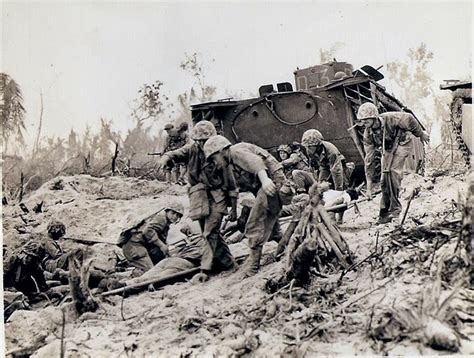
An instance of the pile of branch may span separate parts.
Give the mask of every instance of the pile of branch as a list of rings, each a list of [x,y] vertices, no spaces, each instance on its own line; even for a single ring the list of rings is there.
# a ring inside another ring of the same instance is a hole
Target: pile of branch
[[[321,199],[322,197],[319,185],[315,184],[309,191],[309,203],[303,211],[300,219],[295,228],[287,247],[287,266],[285,275],[280,284],[288,282],[294,279],[296,286],[306,286],[310,281],[310,267],[315,263],[317,271],[321,272],[327,262],[334,258],[337,258],[337,264],[347,269],[352,262],[352,255],[345,239],[339,229],[330,216],[322,204]]]

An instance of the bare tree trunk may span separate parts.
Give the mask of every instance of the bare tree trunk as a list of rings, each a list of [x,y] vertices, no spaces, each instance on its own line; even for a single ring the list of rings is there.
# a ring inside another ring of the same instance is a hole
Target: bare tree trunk
[[[118,146],[119,146],[117,141],[115,144],[115,148],[114,155],[112,161],[112,175],[115,175],[116,167],[116,161],[119,153]]]
[[[42,92],[40,92],[40,101],[41,105],[40,110],[39,124],[36,138],[35,143],[33,147],[33,156],[38,150],[40,135],[42,127],[43,106],[43,99]]]
[[[24,174],[25,173],[21,172],[20,179],[20,187],[19,198],[19,202],[21,202],[23,198],[24,192]]]
[[[84,158],[84,172],[85,174],[89,174],[90,172],[90,151]]]

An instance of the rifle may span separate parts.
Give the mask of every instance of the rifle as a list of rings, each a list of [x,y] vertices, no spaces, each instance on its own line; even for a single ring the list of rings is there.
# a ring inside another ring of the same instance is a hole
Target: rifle
[[[154,156],[161,156],[165,153],[155,152],[149,152],[151,153],[147,153],[147,155]]]

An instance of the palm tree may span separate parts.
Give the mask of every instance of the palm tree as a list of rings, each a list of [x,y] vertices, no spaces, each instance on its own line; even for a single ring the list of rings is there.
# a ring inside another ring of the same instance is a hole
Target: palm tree
[[[23,97],[19,86],[14,79],[13,79],[8,75],[4,73],[0,73],[0,116],[2,132],[2,137],[4,149],[4,153],[6,153],[9,138],[12,134],[16,135],[16,139],[21,143],[23,143],[23,130],[25,130],[25,126],[24,122],[25,116],[25,109],[23,105]]]

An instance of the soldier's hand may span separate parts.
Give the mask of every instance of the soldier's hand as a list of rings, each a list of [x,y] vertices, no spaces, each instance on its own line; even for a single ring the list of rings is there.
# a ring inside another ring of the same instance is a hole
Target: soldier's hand
[[[423,143],[426,144],[429,142],[430,138],[429,134],[426,132],[424,130],[420,138]]]
[[[231,210],[229,215],[228,220],[231,222],[233,222],[237,220],[237,211],[235,210]]]
[[[161,160],[159,160],[157,165],[158,167],[158,169],[162,169],[168,166],[169,159],[165,154],[164,156],[159,159]]]
[[[168,246],[164,245],[163,244],[160,248],[165,257],[168,257],[169,255],[169,250]]]
[[[268,178],[262,182],[262,188],[267,195],[272,196],[276,193],[276,187],[272,180]]]

